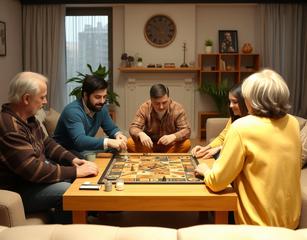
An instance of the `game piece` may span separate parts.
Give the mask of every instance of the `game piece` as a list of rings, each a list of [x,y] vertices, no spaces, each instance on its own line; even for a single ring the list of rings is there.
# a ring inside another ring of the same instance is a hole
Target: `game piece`
[[[119,191],[120,191],[124,190],[124,180],[122,179],[117,179],[116,182],[116,190]]]
[[[113,156],[98,182],[103,183],[105,179],[114,183],[120,178],[124,180],[125,184],[145,183],[155,184],[153,183],[166,184],[204,184],[203,180],[196,177],[194,171],[198,164],[198,161],[189,154],[160,154],[150,153],[142,154],[144,153],[136,154],[123,153]],[[128,156],[128,161],[123,157]]]
[[[105,183],[105,191],[108,192],[112,191],[112,182],[110,181],[105,181],[104,185]]]

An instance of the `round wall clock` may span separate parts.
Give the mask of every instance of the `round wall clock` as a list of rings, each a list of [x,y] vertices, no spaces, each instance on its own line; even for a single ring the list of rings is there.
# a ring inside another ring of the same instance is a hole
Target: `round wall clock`
[[[154,16],[153,16],[146,22],[144,30],[144,34],[147,41],[147,42],[153,46],[158,47],[165,47],[172,43],[175,38],[176,34],[176,26],[173,20],[169,17],[165,15],[156,15]]]

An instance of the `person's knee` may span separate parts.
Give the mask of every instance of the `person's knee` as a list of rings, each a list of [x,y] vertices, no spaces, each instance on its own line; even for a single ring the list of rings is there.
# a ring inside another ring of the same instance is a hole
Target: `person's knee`
[[[176,150],[174,150],[178,153],[185,153],[189,152],[189,151],[191,147],[191,141],[188,139],[185,140],[181,142],[177,143]]]
[[[56,194],[62,196],[71,185],[71,183],[63,181],[64,182],[60,182],[53,184],[52,188],[55,193],[58,193]]]
[[[127,141],[127,151],[132,153],[136,152],[135,146],[135,142],[134,141],[130,136]]]
[[[182,149],[186,152],[188,152],[190,150],[191,146],[191,141],[188,139],[184,141],[182,145]]]

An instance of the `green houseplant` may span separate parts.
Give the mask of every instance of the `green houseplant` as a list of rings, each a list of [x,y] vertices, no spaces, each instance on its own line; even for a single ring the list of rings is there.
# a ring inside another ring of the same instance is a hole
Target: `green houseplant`
[[[85,78],[88,74],[77,72],[77,76],[68,79],[66,83],[76,83],[81,84],[77,86],[70,92],[69,96],[74,96],[78,99],[80,99],[82,96],[82,85]],[[102,79],[105,79],[109,73],[110,72],[106,70],[106,67],[99,64],[98,68],[94,71],[93,70],[91,65],[90,64],[86,64],[89,69],[91,74],[96,76]],[[112,105],[114,104],[119,107],[120,105],[117,99],[120,96],[116,93],[108,88],[107,95],[107,100],[108,104]]]
[[[228,112],[229,105],[228,101],[229,88],[230,90],[228,80],[224,79],[219,86],[214,83],[203,83],[199,89],[199,90],[201,93],[210,95],[213,99],[222,117],[225,117],[229,115],[229,110]]]
[[[205,52],[207,53],[211,53],[212,52],[213,42],[211,39],[207,39],[205,42]]]
[[[205,41],[205,46],[211,46],[212,48],[213,44],[213,41],[209,39]]]

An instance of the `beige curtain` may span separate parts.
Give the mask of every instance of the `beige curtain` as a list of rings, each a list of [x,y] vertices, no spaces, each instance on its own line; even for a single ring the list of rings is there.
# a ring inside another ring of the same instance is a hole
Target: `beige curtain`
[[[65,64],[65,5],[23,5],[23,60],[24,70],[37,72],[43,74],[48,77],[49,81],[48,88],[48,101],[49,107],[53,107],[60,112],[65,104],[66,87],[65,80],[65,73],[66,69]]]
[[[307,52],[307,12],[306,4],[263,4],[259,6],[259,21],[257,22],[259,42],[260,47],[259,52],[262,59],[262,66],[272,68],[281,74],[286,80],[290,90],[291,94],[290,102],[292,106],[291,112],[296,115],[307,117],[307,64],[306,60]]]

